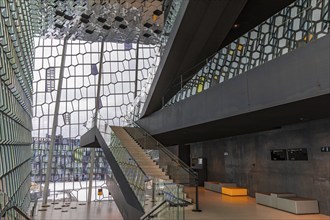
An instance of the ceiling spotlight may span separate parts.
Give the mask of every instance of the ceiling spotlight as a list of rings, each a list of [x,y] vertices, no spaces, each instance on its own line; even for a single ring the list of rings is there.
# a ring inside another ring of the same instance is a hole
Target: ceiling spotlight
[[[98,17],[97,20],[102,23],[103,23],[107,20],[106,19],[102,17]]]
[[[154,11],[153,14],[159,16],[162,14],[162,11],[161,11],[157,9],[157,10]]]
[[[235,29],[239,27],[240,25],[237,23],[233,25],[234,30]]]
[[[123,17],[117,16],[115,18],[116,21],[121,22],[125,19],[121,18]]]
[[[120,23],[119,28],[124,29],[128,28],[127,27],[126,25],[122,24],[121,25]]]
[[[144,27],[149,28],[153,25],[147,22],[144,24]]]

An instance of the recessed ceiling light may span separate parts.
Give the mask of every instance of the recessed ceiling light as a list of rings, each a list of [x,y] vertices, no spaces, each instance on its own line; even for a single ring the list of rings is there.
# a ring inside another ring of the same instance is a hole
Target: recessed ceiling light
[[[233,29],[234,27],[235,29],[239,27],[240,25],[237,23],[233,25]]]

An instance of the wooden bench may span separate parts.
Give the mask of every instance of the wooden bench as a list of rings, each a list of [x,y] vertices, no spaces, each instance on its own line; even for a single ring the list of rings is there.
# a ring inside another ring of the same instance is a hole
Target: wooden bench
[[[212,181],[205,181],[204,184],[204,188],[208,190],[211,190],[212,191],[221,193],[222,191],[222,187],[236,187],[236,184],[234,183],[227,183]]]
[[[222,194],[228,195],[231,196],[246,196],[247,194],[247,190],[246,188],[234,187],[222,187]]]

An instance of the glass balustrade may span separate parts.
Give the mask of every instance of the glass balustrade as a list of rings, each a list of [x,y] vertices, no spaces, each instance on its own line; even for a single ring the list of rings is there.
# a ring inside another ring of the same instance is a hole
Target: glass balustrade
[[[305,45],[322,37],[329,33],[329,0],[298,0],[293,3],[246,33],[223,48],[214,55],[208,59],[207,64],[191,79],[182,79],[189,80],[181,89],[165,106],[165,107],[197,94],[213,86],[223,82],[248,71],[252,69],[298,48],[304,47]]]
[[[125,127],[125,129],[131,136],[135,140],[145,149],[147,154],[154,160],[158,162],[159,165],[176,183],[193,185],[197,177],[197,173],[194,171],[176,156],[144,130],[134,123],[132,127]]]
[[[146,183],[148,179],[146,175],[129,153],[125,147],[121,143],[119,139],[112,131],[110,127],[105,120],[99,118],[96,125],[114,157],[116,161],[119,165],[129,184],[132,189],[137,197],[143,208],[144,204],[146,187]]]
[[[156,212],[159,218],[176,219],[183,219],[183,214],[184,208],[188,203],[185,199],[185,195],[183,191],[183,185],[175,183],[171,180],[165,180],[146,175],[138,164],[130,154],[128,150],[123,146],[120,140],[111,129],[107,122],[99,116],[96,125],[114,157],[116,161],[119,165],[128,182],[138,199],[140,203],[144,208],[146,213],[161,202],[166,201]],[[159,157],[158,150],[148,150],[148,154],[153,159]],[[87,124],[89,129],[95,125],[92,118]],[[109,178],[116,180],[114,176],[109,172]]]

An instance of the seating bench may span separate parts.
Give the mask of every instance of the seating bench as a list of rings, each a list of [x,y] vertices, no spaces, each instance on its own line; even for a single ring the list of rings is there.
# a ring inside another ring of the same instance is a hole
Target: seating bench
[[[271,196],[271,194],[269,193],[255,193],[256,203],[267,206],[272,207]]]
[[[292,197],[296,197],[296,194],[290,193],[272,193],[270,194],[271,200],[271,207],[278,208],[278,198],[285,198]]]
[[[205,181],[204,184],[204,188],[208,190],[211,190],[212,191],[221,193],[222,191],[222,187],[236,187],[236,184],[234,183],[228,183],[212,181]]]
[[[295,197],[296,195],[297,194],[289,193],[257,193],[259,192],[255,193],[256,201],[256,203],[267,206],[275,208],[277,208],[277,198],[290,197]]]
[[[247,190],[246,188],[234,187],[222,187],[222,194],[228,195],[231,196],[246,196],[247,194]]]
[[[318,202],[317,200],[299,197],[289,197],[285,198],[278,198],[277,201],[277,207],[282,210],[296,214],[310,214],[319,213],[319,209]]]
[[[298,197],[297,198],[296,194],[290,193],[256,193],[255,195],[256,199],[256,203],[285,211],[297,214],[308,214],[319,213],[319,209],[317,200],[310,199]]]

